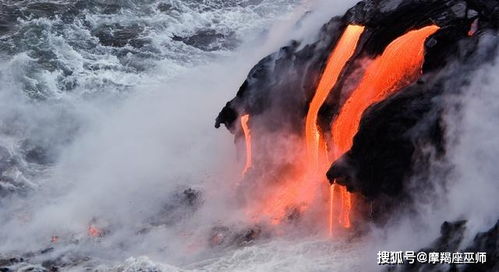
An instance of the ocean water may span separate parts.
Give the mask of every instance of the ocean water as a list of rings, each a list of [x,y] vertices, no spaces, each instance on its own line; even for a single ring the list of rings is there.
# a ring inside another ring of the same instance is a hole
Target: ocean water
[[[2,98],[0,141],[2,179],[0,195],[13,191],[26,191],[37,185],[36,177],[58,160],[61,150],[74,139],[88,120],[80,111],[87,106],[97,111],[128,98],[131,93],[143,92],[146,85],[160,84],[170,80],[177,75],[189,73],[191,68],[234,56],[234,50],[246,41],[264,37],[273,23],[289,15],[298,1],[234,0],[230,1],[38,1],[2,1],[0,13],[0,94]]]

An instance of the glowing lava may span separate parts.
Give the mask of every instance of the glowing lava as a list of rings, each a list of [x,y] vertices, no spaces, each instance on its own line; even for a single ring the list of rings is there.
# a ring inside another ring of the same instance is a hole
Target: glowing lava
[[[311,171],[317,172],[319,165],[319,150],[321,138],[322,136],[317,125],[317,117],[320,109],[323,104],[336,83],[346,63],[352,56],[355,51],[359,39],[364,30],[364,26],[353,25],[349,25],[338,42],[336,47],[330,56],[314,96],[309,106],[309,109],[306,120],[306,139],[308,155]]]
[[[333,153],[334,161],[339,158],[352,147],[354,137],[358,130],[359,125],[363,112],[371,105],[385,99],[391,94],[417,80],[421,73],[424,60],[424,43],[427,38],[438,30],[438,26],[432,25],[416,30],[410,31],[404,35],[398,38],[388,45],[382,55],[375,59],[367,68],[363,77],[358,86],[345,103],[342,108],[337,118],[332,125],[332,132],[334,148]],[[350,227],[351,195],[342,186],[342,209],[340,217],[340,221],[345,228]]]
[[[249,120],[249,115],[242,115],[240,119],[241,125],[244,135],[245,139],[246,153],[246,160],[244,168],[242,172],[244,176],[250,167],[251,167],[252,163],[252,153],[251,132],[248,124]]]
[[[90,224],[87,230],[87,232],[90,237],[101,237],[103,235],[103,231],[95,226],[96,225]]]
[[[269,219],[271,224],[279,224],[285,220],[294,218],[315,203],[322,185],[326,184],[325,174],[329,166],[351,148],[354,136],[357,132],[362,113],[371,105],[384,99],[391,94],[414,81],[420,76],[424,58],[424,43],[427,37],[438,30],[438,26],[430,26],[409,32],[395,40],[387,46],[383,54],[371,62],[365,70],[359,84],[343,105],[331,128],[331,143],[327,140],[317,123],[320,109],[337,83],[349,61],[353,57],[365,27],[354,25],[348,25],[328,59],[314,96],[309,106],[305,124],[305,138],[287,141],[285,150],[292,155],[291,163],[273,171],[264,173],[263,177],[268,185],[264,193],[256,195],[259,205],[249,207],[248,215],[257,222],[263,218]],[[351,228],[350,216],[352,207],[352,197],[343,186],[336,184],[329,187],[330,199],[330,232],[337,221],[344,228]],[[248,124],[250,115],[242,115],[240,121],[246,144],[246,160],[243,175],[252,167],[252,152],[251,131]]]
[[[327,147],[324,138],[317,125],[317,117],[320,109],[339,78],[343,69],[354,53],[361,35],[364,31],[364,27],[356,25],[349,25],[346,29],[329,58],[326,67],[320,80],[314,96],[310,104],[306,120],[306,138],[308,162],[308,171],[311,173],[314,180],[316,176],[321,176],[327,166],[330,162],[327,155]],[[332,222],[334,187],[331,187],[331,192],[330,201],[331,205],[330,210],[330,222]],[[330,230],[333,228],[330,225]]]

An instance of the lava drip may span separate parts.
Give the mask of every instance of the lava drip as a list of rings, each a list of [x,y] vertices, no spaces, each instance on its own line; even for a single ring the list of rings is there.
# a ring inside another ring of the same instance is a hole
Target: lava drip
[[[364,30],[364,26],[353,25],[349,25],[344,32],[330,56],[317,88],[314,96],[310,104],[306,120],[306,138],[308,162],[308,171],[312,179],[315,180],[322,176],[327,170],[327,166],[331,163],[328,158],[326,141],[317,124],[317,120],[320,108],[324,103],[330,92],[336,84],[345,66],[353,55],[357,47],[358,42]],[[331,197],[331,215],[333,208],[333,202]]]
[[[367,68],[363,77],[358,86],[353,92],[342,107],[339,114],[332,124],[333,155],[333,161],[336,161],[352,147],[353,143],[353,139],[358,130],[362,115],[367,108],[372,105],[387,98],[390,95],[414,82],[421,76],[424,59],[424,44],[427,38],[439,29],[437,25],[432,25],[416,30],[410,31],[395,40],[388,45],[381,56],[377,57]],[[338,220],[343,226],[347,228],[351,226],[350,217],[352,202],[352,197],[350,193],[346,191],[345,187],[341,187],[339,190],[342,197],[342,210]]]
[[[248,124],[249,120],[249,115],[242,115],[240,119],[242,131],[243,131],[245,140],[245,144],[246,150],[245,149],[246,155],[245,165],[242,172],[243,177],[247,172],[252,164],[252,149],[251,136],[251,132]]]

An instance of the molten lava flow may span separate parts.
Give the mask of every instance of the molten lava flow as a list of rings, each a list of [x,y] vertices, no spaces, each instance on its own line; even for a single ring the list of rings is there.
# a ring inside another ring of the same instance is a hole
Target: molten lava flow
[[[309,207],[317,197],[317,191],[320,187],[320,178],[324,176],[327,168],[331,162],[335,161],[351,148],[354,135],[357,131],[362,113],[371,105],[386,98],[390,94],[417,79],[420,74],[424,58],[424,42],[426,38],[437,30],[438,26],[431,26],[410,32],[397,39],[387,46],[383,54],[372,62],[367,68],[360,83],[344,104],[332,126],[332,145],[326,141],[317,124],[319,110],[336,84],[347,63],[353,56],[360,38],[364,30],[362,26],[349,25],[346,29],[329,58],[317,88],[315,95],[311,101],[306,119],[305,130],[306,150],[303,150],[303,139],[289,141],[290,149],[298,153],[290,152],[294,158],[293,163],[265,176],[271,186],[267,186],[264,194],[255,196],[261,200],[256,207],[250,207],[247,215],[258,220],[262,218],[270,219],[271,224],[280,224],[284,220],[293,218]],[[336,184],[330,187],[330,223],[331,229],[337,220],[345,229],[351,226],[350,216],[352,205],[352,197],[347,191],[345,187]],[[251,132],[248,125],[249,115],[243,115],[240,120],[246,143],[246,163],[243,174],[252,166],[251,148]]]
[[[352,57],[359,39],[364,30],[364,26],[353,25],[349,25],[338,42],[336,47],[330,56],[327,64],[318,86],[315,94],[310,104],[306,120],[306,139],[309,163],[311,172],[317,172],[319,165],[319,149],[321,138],[322,137],[317,126],[317,117],[320,109],[323,104],[336,83],[347,61]]]
[[[363,112],[371,105],[384,99],[394,92],[415,81],[420,76],[424,59],[424,43],[427,38],[438,30],[438,26],[432,25],[417,30],[411,31],[398,38],[388,45],[383,54],[374,60],[368,67],[358,87],[350,96],[342,108],[337,118],[333,123],[332,130],[334,148],[333,156],[335,161],[352,147],[354,136],[357,132]],[[343,197],[340,221],[343,226],[349,228],[350,224],[351,195],[342,186],[341,193]]]
[[[327,154],[327,147],[324,138],[321,134],[317,125],[317,119],[319,111],[331,91],[335,85],[345,65],[354,53],[361,35],[364,30],[364,26],[353,25],[349,25],[338,42],[336,47],[330,56],[314,96],[310,104],[306,120],[306,140],[308,156],[308,171],[311,172],[313,179],[316,174],[322,175],[323,168],[330,164]],[[330,209],[330,225],[333,221],[332,218],[334,191],[334,187],[332,185],[330,195],[331,206]],[[332,224],[329,229],[332,230]]]
[[[244,168],[242,173],[244,176],[250,167],[251,167],[252,163],[252,149],[251,136],[251,132],[248,125],[249,117],[249,115],[244,115],[240,118],[241,124],[245,139],[246,151],[246,160]]]

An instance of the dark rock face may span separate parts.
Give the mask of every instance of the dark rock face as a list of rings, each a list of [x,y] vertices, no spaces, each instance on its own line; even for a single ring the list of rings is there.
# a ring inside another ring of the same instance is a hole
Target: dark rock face
[[[494,227],[487,231],[482,233],[478,233],[474,239],[472,245],[464,251],[471,252],[487,252],[487,263],[484,265],[467,265],[462,271],[471,272],[499,271],[499,220]]]
[[[367,1],[361,2],[347,12],[346,16],[349,22],[365,25],[369,27],[369,33],[366,35],[365,50],[370,55],[379,55],[389,43],[409,30],[423,27],[434,23],[443,28],[463,24],[463,29],[470,19],[467,16],[467,6],[465,1],[455,0],[447,0],[445,1],[403,1],[395,9],[387,10],[383,9],[388,1]]]
[[[468,0],[467,2],[470,8],[476,11],[478,11],[481,17],[486,18],[486,22],[492,26],[496,28],[499,26],[499,1],[495,0]]]
[[[321,74],[321,70],[327,59],[328,54],[341,34],[341,30],[346,26],[340,18],[334,18],[321,29],[320,37],[315,43],[301,46],[297,41],[260,61],[250,72],[246,80],[237,93],[236,97],[225,106],[216,120],[216,128],[223,124],[232,131],[237,116],[248,113],[253,116],[264,115],[262,126],[270,130],[300,131],[303,119],[307,109],[307,102],[311,99]]]

